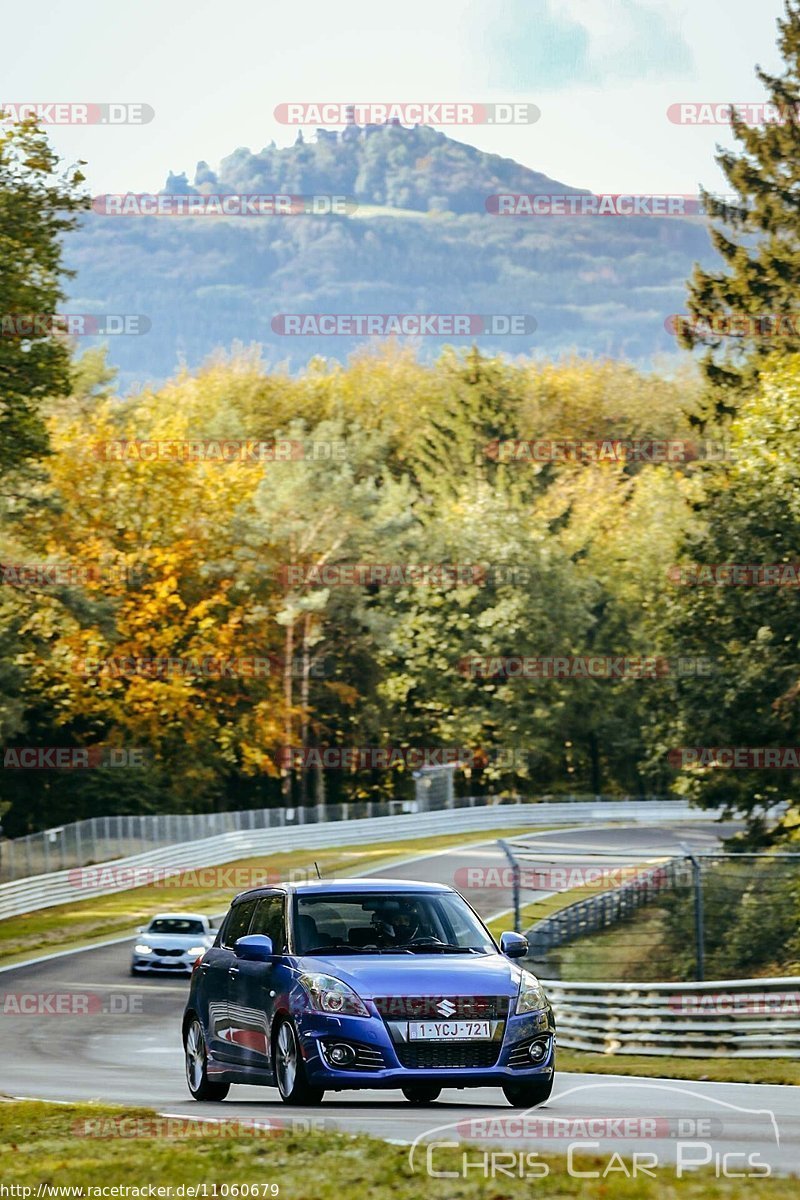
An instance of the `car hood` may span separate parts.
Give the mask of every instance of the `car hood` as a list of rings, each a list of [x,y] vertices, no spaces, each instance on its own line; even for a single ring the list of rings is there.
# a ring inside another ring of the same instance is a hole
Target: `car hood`
[[[170,934],[148,933],[139,934],[135,939],[136,943],[162,947],[170,949],[187,948],[201,944],[207,946],[211,945],[211,940],[207,934]]]
[[[479,995],[516,996],[519,986],[520,968],[500,954],[487,954],[479,956],[435,955],[414,954],[393,956],[305,956],[299,960],[300,970],[325,972],[349,984],[362,998],[369,999],[379,996],[430,996]]]

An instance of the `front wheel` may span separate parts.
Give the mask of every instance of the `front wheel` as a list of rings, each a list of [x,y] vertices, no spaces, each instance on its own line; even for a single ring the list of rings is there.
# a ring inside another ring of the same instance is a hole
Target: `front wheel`
[[[215,1082],[210,1080],[207,1073],[207,1055],[204,1034],[200,1021],[194,1017],[187,1031],[185,1041],[185,1054],[187,1083],[191,1094],[197,1101],[222,1101],[227,1095],[231,1086],[227,1083]]]
[[[534,1107],[543,1103],[550,1097],[553,1088],[554,1076],[552,1075],[548,1080],[503,1085],[503,1091],[508,1103],[514,1107],[523,1108]]]
[[[286,1103],[300,1105],[311,1105],[318,1104],[324,1096],[324,1089],[308,1083],[294,1027],[288,1020],[283,1020],[277,1032],[274,1049],[275,1075],[281,1099]]]
[[[425,1106],[435,1101],[439,1096],[442,1089],[433,1085],[428,1085],[421,1084],[417,1085],[411,1085],[401,1088],[405,1097],[412,1105],[419,1106]]]

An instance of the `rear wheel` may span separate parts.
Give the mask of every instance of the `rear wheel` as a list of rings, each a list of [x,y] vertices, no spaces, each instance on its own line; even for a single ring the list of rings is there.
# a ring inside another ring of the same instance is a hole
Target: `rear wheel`
[[[185,1040],[186,1073],[189,1090],[197,1101],[223,1101],[229,1092],[230,1084],[211,1081],[207,1073],[207,1055],[204,1034],[200,1021],[195,1016],[187,1029]]]
[[[503,1086],[503,1093],[511,1106],[524,1108],[533,1107],[543,1103],[550,1097],[553,1087],[554,1075],[548,1079],[535,1082],[523,1082],[516,1084],[508,1084]]]
[[[402,1091],[405,1097],[412,1105],[419,1106],[425,1106],[435,1101],[439,1096],[441,1092],[442,1088],[432,1085],[419,1084],[402,1087]]]
[[[274,1049],[275,1076],[281,1098],[286,1103],[300,1105],[311,1105],[318,1104],[324,1096],[324,1088],[309,1085],[295,1030],[290,1021],[284,1020],[279,1027],[275,1038]]]

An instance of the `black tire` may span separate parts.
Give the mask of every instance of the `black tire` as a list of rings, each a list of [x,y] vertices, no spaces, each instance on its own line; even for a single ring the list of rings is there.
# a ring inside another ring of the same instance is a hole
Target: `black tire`
[[[297,1105],[315,1105],[321,1102],[324,1095],[324,1088],[310,1085],[308,1082],[296,1032],[290,1020],[285,1019],[278,1026],[275,1032],[273,1043],[273,1057],[276,1081],[281,1098],[285,1103]]]
[[[402,1087],[403,1096],[414,1106],[426,1106],[438,1099],[442,1089],[434,1085],[420,1084],[410,1085]]]
[[[514,1107],[523,1108],[534,1107],[543,1103],[550,1097],[553,1088],[554,1074],[549,1079],[532,1082],[521,1082],[517,1084],[509,1084],[503,1085],[503,1091],[508,1103]]]
[[[198,1017],[193,1017],[186,1030],[184,1042],[187,1084],[190,1092],[196,1101],[223,1101],[229,1092],[230,1084],[209,1080],[207,1072],[207,1054],[204,1033]]]

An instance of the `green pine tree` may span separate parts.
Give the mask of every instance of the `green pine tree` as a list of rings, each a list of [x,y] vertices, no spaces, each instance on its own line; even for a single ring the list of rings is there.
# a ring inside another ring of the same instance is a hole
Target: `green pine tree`
[[[742,390],[756,380],[764,356],[778,346],[789,351],[800,350],[800,153],[800,0],[785,0],[785,17],[778,20],[778,45],[787,67],[782,75],[771,75],[756,67],[756,74],[780,115],[780,121],[749,125],[734,112],[730,121],[739,149],[720,152],[716,158],[735,195],[715,198],[702,189],[707,213],[722,224],[710,229],[712,243],[725,262],[722,271],[706,271],[697,263],[689,283],[688,311],[692,320],[683,322],[677,336],[686,348],[706,347],[701,366],[710,389],[706,409],[699,421],[727,416],[736,411]],[[742,331],[733,335],[719,331],[727,318]]]

